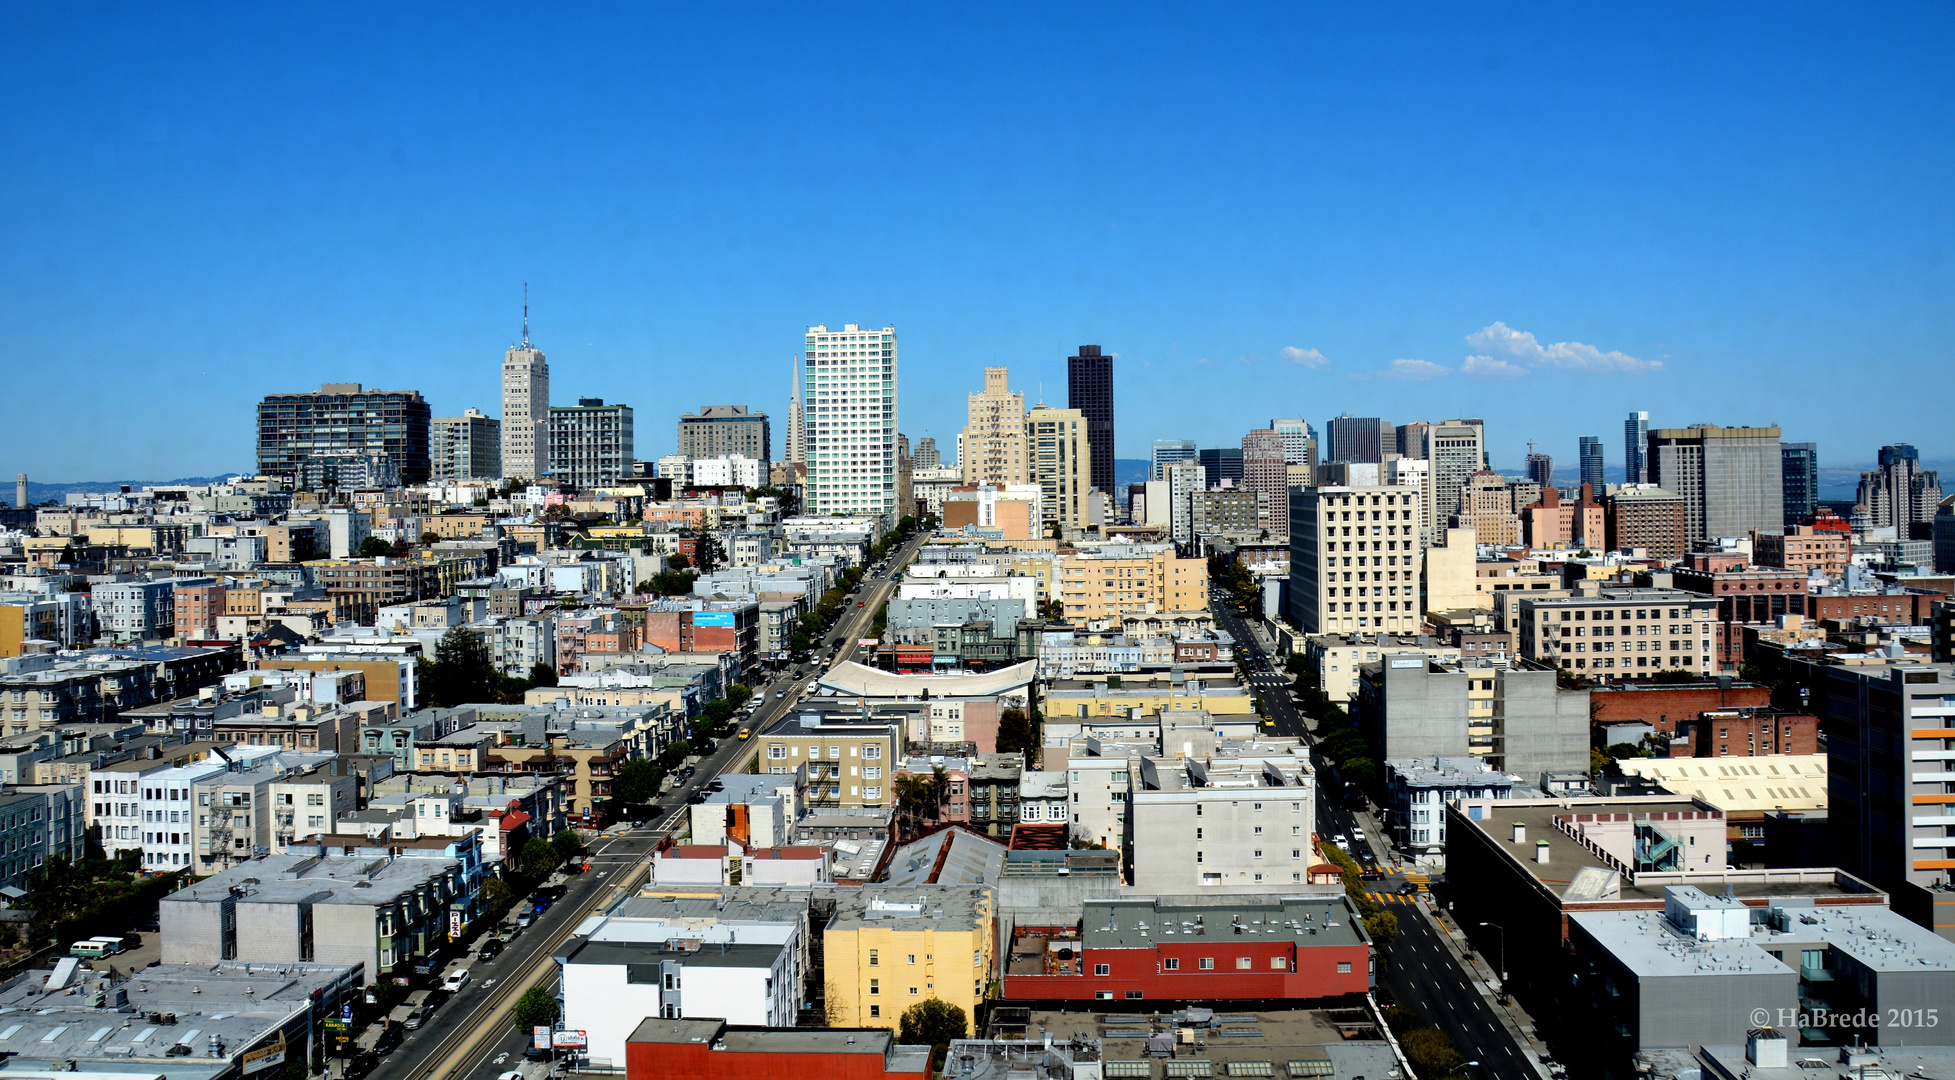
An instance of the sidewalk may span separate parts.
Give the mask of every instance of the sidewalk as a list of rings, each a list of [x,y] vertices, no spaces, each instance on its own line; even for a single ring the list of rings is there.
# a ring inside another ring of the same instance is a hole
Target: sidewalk
[[[1425,915],[1439,932],[1448,949],[1477,986],[1482,997],[1517,1044],[1525,1049],[1540,1080],[1552,1080],[1552,1073],[1541,1061],[1549,1052],[1545,1044],[1534,1036],[1534,1021],[1517,1002],[1502,1006],[1495,988],[1499,983],[1498,974],[1477,951],[1470,960],[1466,954],[1470,946],[1457,924],[1448,913],[1436,910],[1432,905],[1421,905]]]

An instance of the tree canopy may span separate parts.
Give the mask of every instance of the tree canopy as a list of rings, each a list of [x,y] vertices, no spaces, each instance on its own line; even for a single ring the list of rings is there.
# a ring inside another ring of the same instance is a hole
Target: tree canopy
[[[904,1012],[899,1022],[899,1039],[902,1044],[942,1046],[966,1036],[968,1028],[966,1015],[961,1008],[935,998],[929,998],[912,1006]]]

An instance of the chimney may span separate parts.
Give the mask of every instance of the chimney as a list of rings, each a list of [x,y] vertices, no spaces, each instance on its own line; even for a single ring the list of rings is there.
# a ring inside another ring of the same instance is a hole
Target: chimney
[[[1547,865],[1550,861],[1550,846],[1548,841],[1544,840],[1536,841],[1535,856],[1535,860],[1538,864]]]
[[[1512,842],[1519,844],[1524,843],[1526,839],[1526,828],[1523,822],[1516,821],[1512,823]]]

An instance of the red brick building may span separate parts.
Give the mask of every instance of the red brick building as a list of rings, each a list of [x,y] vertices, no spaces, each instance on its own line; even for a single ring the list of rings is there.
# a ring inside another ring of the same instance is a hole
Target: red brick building
[[[1743,661],[1743,637],[1739,626],[1771,623],[1781,614],[1809,615],[1806,570],[1764,567],[1748,563],[1746,555],[1696,552],[1686,556],[1685,565],[1673,573],[1673,584],[1680,589],[1716,597],[1719,601],[1717,619],[1717,641],[1714,661],[1718,670],[1736,671]]]
[[[1372,987],[1370,943],[1358,914],[1344,895],[1325,896],[1220,897],[1196,903],[1174,903],[1152,898],[1087,900],[1079,926],[1015,928],[1003,982],[1003,997],[1015,1001],[1124,1001],[1317,1000],[1364,994]]]
[[[1821,592],[1810,597],[1810,617],[1816,620],[1857,620],[1897,625],[1925,625],[1931,622],[1933,602],[1943,598],[1933,593],[1921,590],[1904,589],[1885,593],[1857,592]]]
[[[625,1080],[930,1080],[930,1046],[899,1046],[889,1029],[776,1029],[728,1025],[724,1020],[646,1017],[627,1039]]]
[[[1688,746],[1687,757],[1752,757],[1770,755],[1810,755],[1819,753],[1817,718],[1811,715],[1793,714],[1770,708],[1739,708],[1706,712],[1689,722],[1691,739],[1687,745],[1680,741],[1672,744],[1672,756],[1687,756],[1678,752],[1680,747]]]
[[[1592,724],[1598,727],[1610,724],[1643,722],[1650,724],[1659,735],[1674,738],[1680,725],[1696,720],[1702,713],[1744,708],[1762,708],[1770,706],[1770,691],[1765,687],[1735,679],[1678,685],[1628,684],[1591,688],[1590,693]]]

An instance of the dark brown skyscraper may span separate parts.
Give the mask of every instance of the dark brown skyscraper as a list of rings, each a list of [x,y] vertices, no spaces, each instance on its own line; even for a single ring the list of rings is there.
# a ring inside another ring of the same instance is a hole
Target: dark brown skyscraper
[[[1077,354],[1069,358],[1068,381],[1068,407],[1082,413],[1086,419],[1091,472],[1091,485],[1111,497],[1114,491],[1115,459],[1113,375],[1110,356],[1104,356],[1098,345],[1081,345]]]

